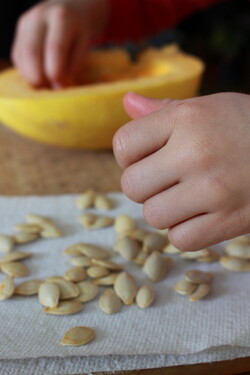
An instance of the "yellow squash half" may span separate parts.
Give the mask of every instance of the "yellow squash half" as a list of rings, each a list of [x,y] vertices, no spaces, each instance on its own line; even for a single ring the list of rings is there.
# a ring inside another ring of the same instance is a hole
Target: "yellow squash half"
[[[15,69],[9,69],[0,74],[0,121],[12,129],[26,136],[41,142],[66,147],[92,149],[104,149],[111,148],[113,135],[118,128],[129,120],[123,109],[122,100],[124,95],[130,91],[154,98],[163,98],[168,97],[178,99],[188,98],[196,95],[199,88],[204,66],[201,60],[180,51],[176,46],[172,45],[158,50],[154,49],[149,49],[143,52],[136,63],[131,62],[126,52],[122,50],[112,50],[91,52],[82,79],[83,84],[78,87],[60,90],[41,90],[35,89],[28,85]]]

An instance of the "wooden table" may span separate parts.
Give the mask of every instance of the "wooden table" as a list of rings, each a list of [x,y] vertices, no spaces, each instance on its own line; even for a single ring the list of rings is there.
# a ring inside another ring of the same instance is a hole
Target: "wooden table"
[[[1,167],[0,194],[13,195],[26,195],[37,194],[41,195],[75,193],[79,193],[90,187],[103,192],[114,191],[120,191],[120,179],[121,171],[116,163],[111,151],[94,152],[75,150],[62,149],[41,144],[25,138],[0,125],[0,157]]]
[[[90,187],[101,192],[116,191],[120,191],[120,181],[121,171],[116,163],[111,151],[92,152],[88,151],[62,149],[37,143],[23,137],[0,125],[0,169],[1,173],[0,186],[0,194],[9,196],[18,195],[52,195],[72,193],[80,193]],[[250,374],[250,357],[229,361],[183,366],[178,366],[159,369],[119,372],[115,375],[206,375],[211,374],[215,375]],[[95,375],[104,375],[99,372]],[[111,373],[105,373],[105,375],[111,375]]]

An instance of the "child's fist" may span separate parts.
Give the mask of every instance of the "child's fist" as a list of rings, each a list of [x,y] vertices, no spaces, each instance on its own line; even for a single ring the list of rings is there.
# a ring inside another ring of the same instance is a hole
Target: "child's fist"
[[[174,100],[156,101],[131,93],[124,98],[125,110],[135,119],[119,129],[114,138],[114,151],[117,161],[124,170],[121,183],[124,193],[133,200],[144,204],[144,215],[147,222],[158,229],[169,228],[170,241],[178,248],[188,251],[197,250],[250,231],[250,96],[241,94],[225,93],[184,100]]]

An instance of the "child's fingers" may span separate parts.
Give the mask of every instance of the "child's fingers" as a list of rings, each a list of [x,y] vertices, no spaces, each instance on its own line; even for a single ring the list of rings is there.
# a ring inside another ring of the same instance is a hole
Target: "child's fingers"
[[[46,85],[47,82],[45,76],[43,66],[43,46],[46,27],[44,23],[31,22],[24,22],[25,18],[22,22],[20,22],[17,28],[15,39],[12,50],[12,59],[14,63],[18,68],[22,74],[31,84],[35,86],[39,86]]]
[[[176,247],[184,251],[196,251],[208,247],[225,240],[242,235],[242,228],[241,228],[234,224],[237,223],[238,219],[235,214],[230,217],[232,218],[226,218],[223,213],[215,212],[194,217],[186,221],[180,223],[170,228],[168,233],[169,239]]]
[[[162,148],[156,152],[129,166],[124,172],[121,179],[121,184],[123,192],[131,199],[140,203],[144,203],[147,199],[176,184],[181,180],[182,174],[182,169],[183,165],[177,159],[173,153],[168,151],[168,149]]]
[[[124,96],[123,102],[125,110],[131,118],[135,119],[148,114],[152,112],[154,112],[164,107],[172,101],[174,100],[170,99],[166,99],[162,100],[148,98],[137,94],[133,92],[130,92]]]
[[[55,7],[49,14],[47,22],[47,33],[45,43],[44,54],[44,58],[45,72],[48,79],[52,85],[63,85],[63,86],[68,84],[68,78],[67,73],[70,60],[70,55],[73,44],[77,34],[75,28],[74,19],[69,15],[62,13],[66,10],[59,8]]]
[[[113,139],[113,147],[115,156],[118,163],[122,168],[124,168],[138,161],[156,151],[166,144],[171,134],[173,126],[173,122],[171,119],[171,110],[167,107],[166,107],[156,112],[149,114],[126,124],[117,131]]]
[[[144,216],[147,222],[154,227],[161,229],[168,228],[191,218],[208,212],[210,208],[207,198],[206,200],[207,195],[206,191],[201,191],[194,185],[188,182],[183,182],[175,185],[166,190],[163,191],[147,200],[144,204]]]

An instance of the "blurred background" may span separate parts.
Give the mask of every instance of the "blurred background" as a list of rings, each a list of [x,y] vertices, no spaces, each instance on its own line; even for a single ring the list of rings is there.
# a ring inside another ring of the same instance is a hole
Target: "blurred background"
[[[207,94],[222,91],[236,91],[249,93],[250,89],[250,0],[227,0],[217,5],[213,6],[190,17],[176,27],[153,37],[143,43],[145,45],[151,44],[156,46],[160,46],[171,42],[175,42],[179,43],[183,50],[187,52],[201,57],[206,63],[206,70],[204,80],[201,89],[201,94]],[[10,49],[13,38],[16,21],[19,15],[36,3],[34,0],[11,1],[9,5],[4,1],[5,4],[1,5],[0,20],[0,59],[5,60],[9,59]],[[143,45],[126,44],[132,55],[136,53]],[[15,13],[12,11],[15,7]]]
[[[229,0],[217,5],[213,6],[190,17],[173,29],[167,31],[151,39],[151,43],[159,46],[168,42],[178,42],[184,51],[201,57],[206,63],[206,70],[203,83],[201,89],[201,94],[209,94],[222,91],[234,91],[250,93],[250,0]]]

